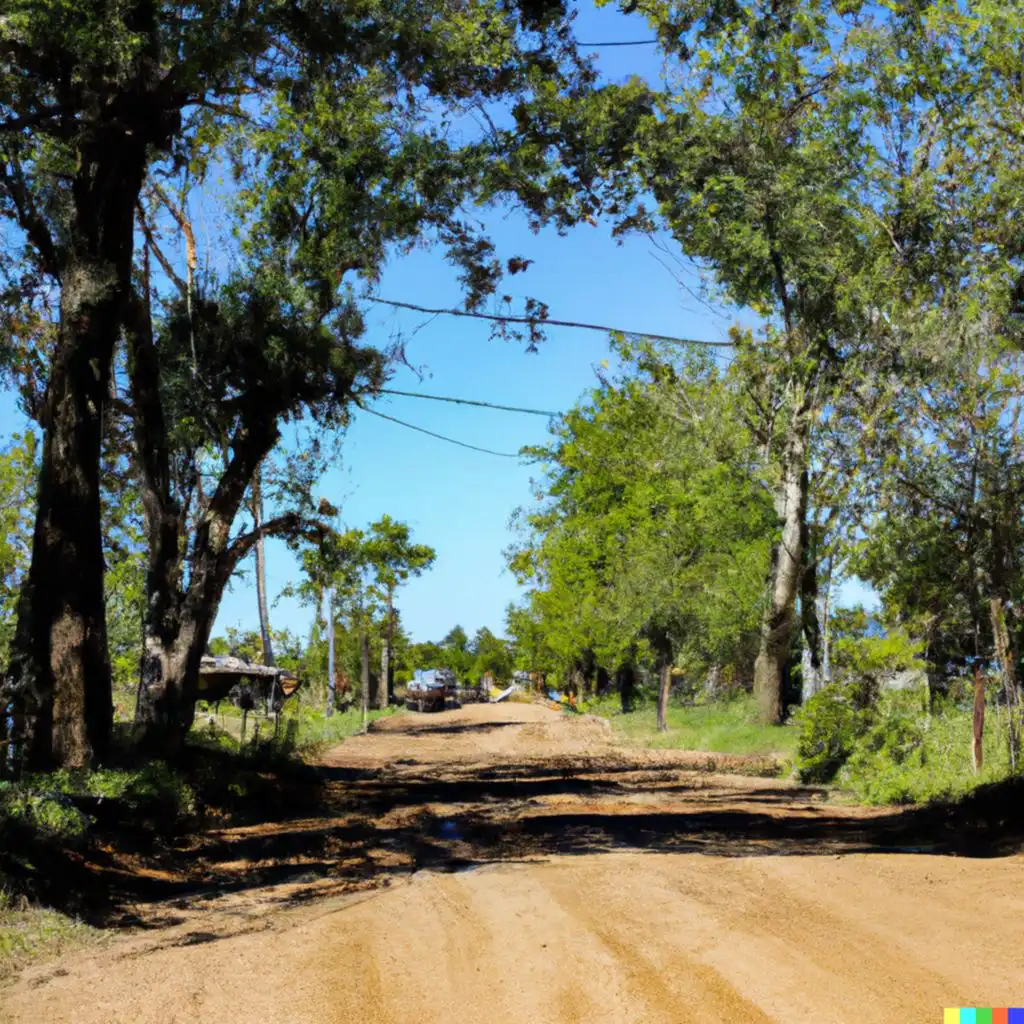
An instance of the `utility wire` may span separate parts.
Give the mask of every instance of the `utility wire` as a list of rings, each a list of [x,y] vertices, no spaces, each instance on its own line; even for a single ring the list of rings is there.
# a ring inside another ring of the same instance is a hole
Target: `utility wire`
[[[656,38],[642,40],[624,41],[590,42],[578,42],[577,45],[585,48],[608,47],[625,47],[636,46],[657,45],[659,40]]]
[[[733,343],[726,341],[709,341],[676,337],[581,322],[560,320],[538,317],[527,317],[508,315],[489,314],[472,311],[446,308],[431,308],[407,302],[387,299],[377,296],[366,296],[369,300],[378,303],[431,315],[445,315],[499,322],[524,324],[536,327],[552,326],[573,328],[594,331],[602,333],[617,333],[679,344],[719,348],[734,348]]]
[[[364,406],[363,410],[370,414],[427,435],[464,448],[499,457],[516,459],[520,458],[519,453],[510,453],[496,451],[457,440],[404,421]]]
[[[487,408],[511,412],[541,416],[548,418],[554,418],[562,415],[555,412],[497,404],[484,401],[470,400],[452,397],[432,395],[422,393],[405,391],[386,388],[381,388],[380,393],[406,397],[410,397],[477,407]]]

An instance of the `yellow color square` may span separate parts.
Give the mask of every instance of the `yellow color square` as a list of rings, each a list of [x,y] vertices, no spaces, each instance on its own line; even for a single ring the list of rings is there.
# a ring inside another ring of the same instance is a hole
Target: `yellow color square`
[[[944,1008],[943,1024],[960,1024],[960,1015],[959,1008],[947,1008]]]

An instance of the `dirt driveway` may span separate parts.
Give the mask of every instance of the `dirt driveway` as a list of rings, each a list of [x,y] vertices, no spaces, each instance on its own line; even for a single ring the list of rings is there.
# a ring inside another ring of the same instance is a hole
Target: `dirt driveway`
[[[31,969],[0,995],[0,1020],[12,1024],[429,1024],[822,1021],[826,1024],[941,1021],[943,1007],[1024,1004],[1024,858],[951,856],[906,828],[906,815],[830,806],[820,792],[742,773],[757,768],[743,759],[632,750],[616,745],[603,723],[524,705],[498,705],[428,716],[399,715],[331,752],[322,765],[329,786],[324,812],[206,833],[180,855],[180,876],[153,877],[156,897],[132,909],[140,926],[86,951]]]

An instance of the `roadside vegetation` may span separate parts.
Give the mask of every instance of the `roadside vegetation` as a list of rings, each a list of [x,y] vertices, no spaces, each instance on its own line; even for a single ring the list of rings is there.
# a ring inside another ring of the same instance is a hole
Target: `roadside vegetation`
[[[946,800],[1024,772],[1024,219],[1021,215],[1023,15],[1015,4],[809,0],[627,3],[665,75],[607,80],[573,35],[574,12],[558,0],[243,3],[109,4],[19,0],[0,22],[0,401],[18,405],[20,420],[0,449],[0,868],[13,890],[58,900],[64,852],[102,830],[156,835],[216,816],[248,816],[317,789],[304,755],[389,712],[417,668],[450,667],[461,682],[518,680],[592,706],[633,742],[788,756],[799,779],[844,787],[870,802]],[[496,248],[487,215],[563,232],[599,223],[615,237],[653,238],[734,325],[704,339],[612,330],[592,388],[551,424],[548,442],[521,452],[536,468],[506,561],[523,590],[500,635],[455,627],[436,643],[414,643],[401,618],[402,587],[433,565],[437,552],[389,514],[350,529],[323,481],[342,452],[346,426],[381,397],[406,354],[367,331],[374,287],[393,258],[430,249],[454,271],[462,309],[542,358],[557,296],[530,297],[518,287],[533,259]],[[272,630],[265,547],[271,537],[290,546],[296,571],[286,592],[310,609],[308,636]],[[214,634],[226,588],[255,569],[254,628]],[[859,580],[878,597],[870,609],[842,607],[840,596]]]
[[[581,710],[607,718],[616,734],[627,742],[651,748],[665,748],[717,753],[764,755],[782,760],[791,759],[795,753],[799,735],[797,728],[791,725],[767,726],[758,721],[756,705],[750,695],[740,695],[731,700],[701,705],[683,706],[670,702],[666,716],[667,728],[659,731],[655,695],[651,694],[642,704],[627,713],[623,713],[618,697],[610,696],[582,703]]]

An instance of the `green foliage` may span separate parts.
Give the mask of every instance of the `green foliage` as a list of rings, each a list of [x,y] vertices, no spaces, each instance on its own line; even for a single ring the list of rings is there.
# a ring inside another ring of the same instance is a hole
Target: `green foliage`
[[[911,638],[904,627],[897,625],[871,632],[868,614],[860,607],[835,610],[831,627],[833,635],[832,663],[835,676],[842,680],[878,679],[882,675],[915,669],[923,671],[926,665],[920,660],[926,646],[925,640]]]
[[[48,785],[44,776],[41,784],[5,782],[0,782],[0,837],[13,826],[20,826],[23,830],[48,838],[58,838],[72,840],[83,837],[88,829],[90,819],[73,805],[59,789]]]
[[[18,824],[45,837],[69,839],[85,836],[90,824],[88,814],[76,807],[73,797],[96,797],[118,802],[127,815],[149,816],[155,814],[170,821],[195,814],[198,799],[188,781],[161,761],[152,761],[136,769],[99,769],[82,772],[57,771],[49,774],[28,776],[16,782],[0,782],[0,832],[4,822]]]
[[[890,692],[883,696],[871,726],[865,731],[838,777],[838,782],[871,804],[917,803],[958,798],[982,784],[1005,778],[1009,768],[1005,730],[1001,712],[991,705],[988,709],[983,749],[984,765],[982,772],[975,774],[972,767],[973,715],[971,708],[940,701],[929,714],[924,693],[918,692]]]
[[[799,777],[803,782],[822,783],[831,782],[853,752],[858,742],[874,721],[874,701],[876,689],[863,679],[845,684],[834,683],[818,692],[795,713],[794,720],[799,736],[796,752],[795,765]]]
[[[30,557],[35,485],[38,472],[38,441],[34,432],[29,431],[22,435],[14,435],[9,443],[0,453],[0,673],[6,663],[8,646],[13,635],[15,606],[22,579],[27,571]]]
[[[798,732],[791,726],[764,726],[757,722],[757,709],[750,696],[744,695],[736,699],[693,706],[681,706],[675,702],[670,703],[667,716],[668,730],[662,733],[657,730],[656,713],[652,696],[640,701],[634,711],[622,713],[618,697],[608,697],[584,703],[582,710],[608,718],[615,732],[630,742],[649,747],[736,754],[752,754],[788,758],[794,753]]]
[[[742,419],[735,383],[704,358],[639,345],[622,349],[628,366],[620,383],[605,383],[556,427],[553,444],[534,453],[547,472],[538,490],[539,508],[518,513],[524,542],[509,552],[509,565],[520,581],[533,584],[527,609],[510,613],[509,627],[533,663],[524,668],[553,668],[563,672],[592,659],[609,667],[670,657],[696,677],[715,664],[749,674],[755,651],[774,513],[762,486],[756,454]]]

